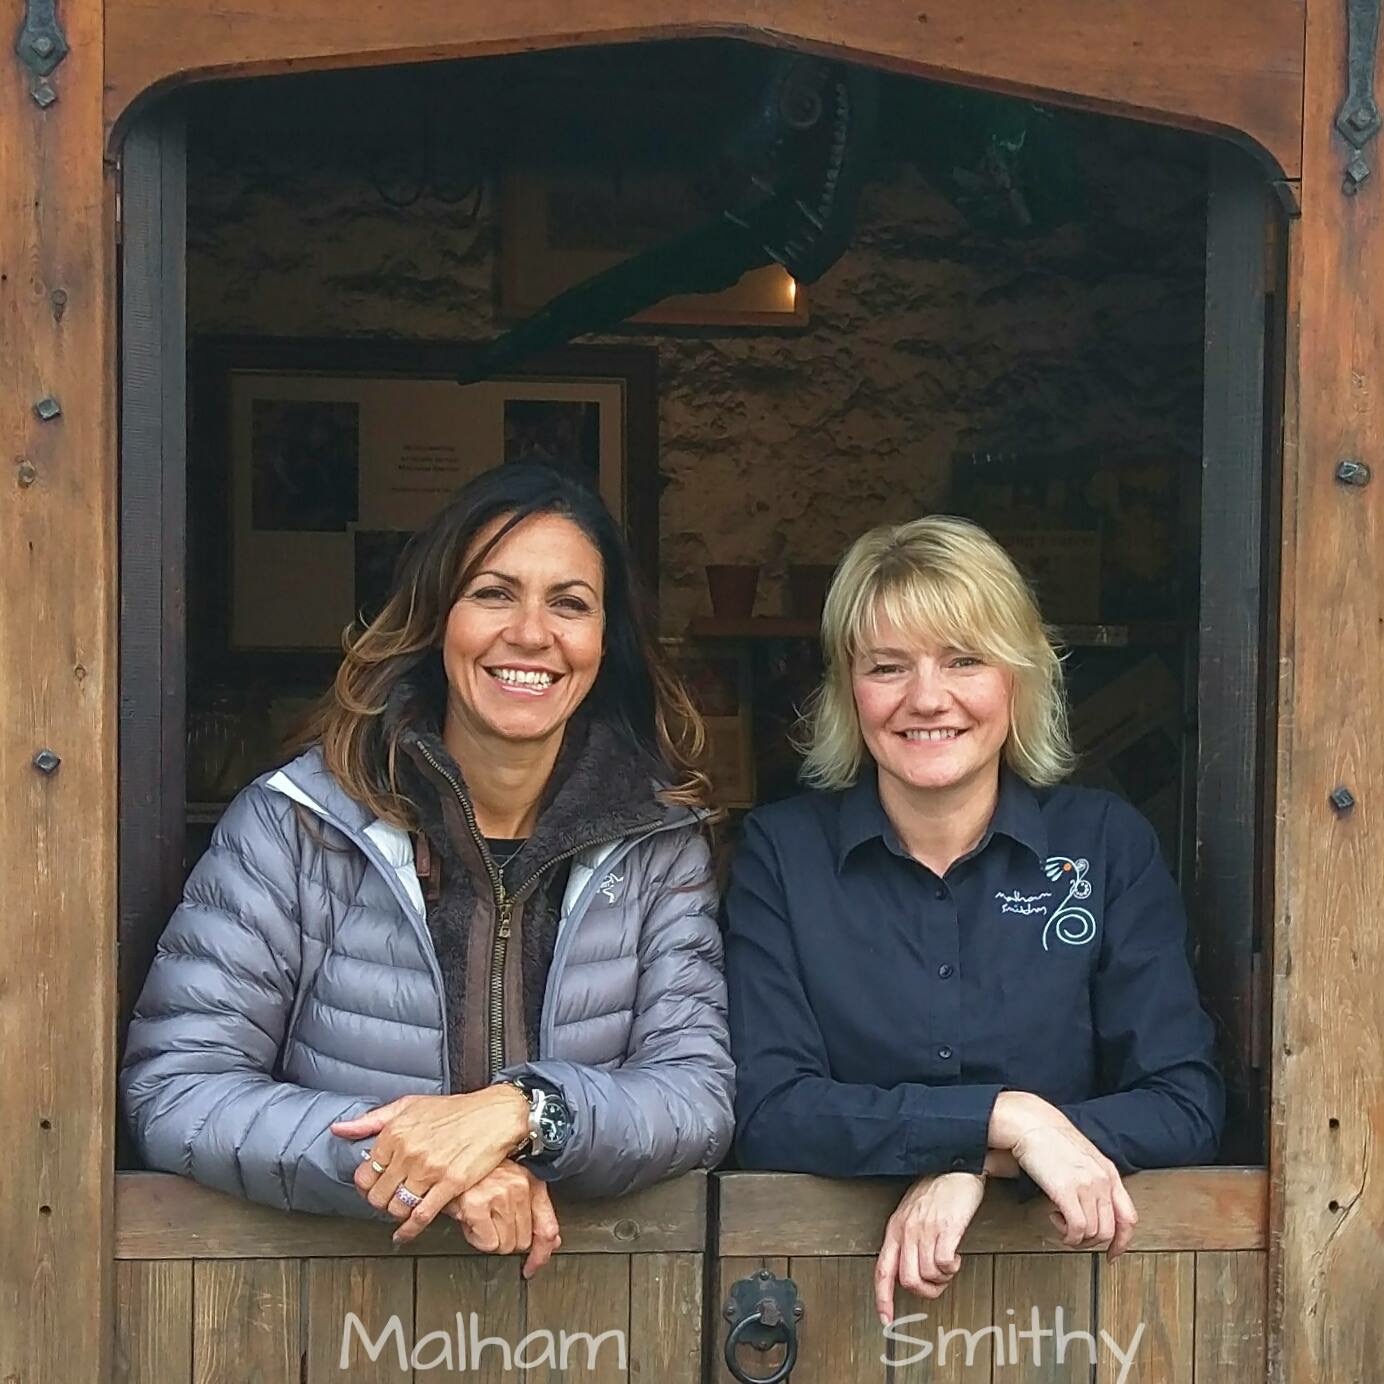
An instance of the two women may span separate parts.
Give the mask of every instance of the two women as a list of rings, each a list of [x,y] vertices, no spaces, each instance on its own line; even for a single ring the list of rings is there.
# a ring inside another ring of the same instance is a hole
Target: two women
[[[460,1220],[473,1246],[505,1252],[532,1247],[528,1270],[545,1261],[559,1238],[546,1184],[556,1181],[577,1194],[614,1195],[722,1158],[731,1137],[732,1076],[713,882],[704,831],[707,782],[694,768],[701,725],[640,624],[624,542],[599,499],[553,470],[519,463],[482,474],[410,546],[385,609],[351,644],[299,758],[252,784],[230,804],[165,933],[131,1023],[120,1083],[125,1109],[146,1163],[282,1208],[399,1220],[396,1241],[411,1240],[443,1211]]]
[[[837,571],[822,618],[827,674],[811,712],[805,776],[818,789],[749,816],[725,901],[732,1051],[737,1063],[737,1148],[742,1166],[845,1176],[916,1178],[888,1225],[875,1276],[878,1311],[889,1320],[896,1285],[935,1298],[959,1269],[958,1248],[990,1176],[1026,1177],[1051,1198],[1067,1245],[1123,1251],[1138,1217],[1122,1178],[1132,1170],[1210,1161],[1220,1136],[1225,1095],[1213,1059],[1213,1033],[1186,957],[1184,910],[1149,823],[1110,793],[1058,785],[1071,763],[1058,660],[1028,588],[999,544],[964,520],[934,517],[872,531],[854,545]]]
[[[990,1176],[1027,1178],[1051,1198],[1068,1245],[1122,1251],[1138,1218],[1122,1179],[1130,1170],[1209,1160],[1219,1138],[1224,1095],[1185,953],[1182,904],[1145,819],[1111,794],[1058,786],[1070,763],[1059,663],[1027,586],[996,542],[965,521],[931,518],[866,534],[839,567],[823,616],[828,672],[813,712],[805,773],[815,790],[749,815],[726,899],[729,1034],[707,851],[695,712],[660,668],[636,616],[624,547],[600,503],[545,469],[519,464],[483,475],[411,546],[387,608],[351,645],[302,758],[255,783],[231,805],[165,934],[133,1022],[121,1084],[145,1160],[280,1207],[394,1217],[409,1240],[442,1211],[459,1218],[478,1249],[532,1249],[526,1272],[551,1254],[558,1236],[546,1183],[611,1196],[724,1156],[734,1093],[741,1166],[838,1176],[900,1176],[912,1182],[887,1229],[875,1283],[881,1317],[891,1317],[895,1285],[936,1297],[959,1268],[958,1248]]]

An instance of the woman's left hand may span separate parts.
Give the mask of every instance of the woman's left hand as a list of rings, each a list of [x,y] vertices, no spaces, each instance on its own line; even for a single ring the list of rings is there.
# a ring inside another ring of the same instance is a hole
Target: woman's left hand
[[[355,1184],[372,1206],[403,1219],[393,1238],[397,1244],[415,1239],[452,1200],[479,1182],[513,1154],[528,1132],[528,1101],[516,1087],[501,1082],[476,1092],[454,1095],[407,1095],[351,1120],[333,1123],[331,1133],[351,1141],[377,1136],[354,1174]],[[401,1186],[422,1200],[410,1210],[394,1195]],[[377,1172],[371,1162],[384,1166],[384,1172]]]
[[[984,1198],[984,1179],[976,1174],[960,1172],[921,1179],[910,1187],[888,1222],[875,1273],[875,1300],[882,1325],[893,1321],[895,1283],[924,1298],[937,1299],[961,1267],[959,1243]]]

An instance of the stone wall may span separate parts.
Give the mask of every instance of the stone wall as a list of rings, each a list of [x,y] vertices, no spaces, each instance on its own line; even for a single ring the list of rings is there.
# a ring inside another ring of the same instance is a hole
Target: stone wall
[[[811,325],[805,332],[642,334],[661,355],[662,619],[668,633],[708,608],[702,566],[709,562],[763,562],[758,613],[779,613],[784,563],[830,561],[865,526],[946,506],[952,457],[960,452],[1091,450],[1114,461],[1199,451],[1205,146],[1191,136],[1088,116],[1066,115],[1060,128],[1084,190],[1076,220],[1037,237],[976,229],[920,172],[905,130],[886,137],[850,251],[809,293]],[[189,188],[189,312],[193,333],[316,335],[380,333],[408,338],[478,339],[495,333],[496,199],[490,182],[478,219],[427,196],[405,210],[387,204],[363,174],[359,154],[371,117],[346,101],[329,121],[290,83],[263,84],[250,105],[244,88],[212,88],[201,96],[192,124]]]

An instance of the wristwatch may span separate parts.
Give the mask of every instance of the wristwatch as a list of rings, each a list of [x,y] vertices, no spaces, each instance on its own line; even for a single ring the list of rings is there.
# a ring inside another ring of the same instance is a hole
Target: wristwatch
[[[522,1092],[529,1101],[528,1139],[512,1157],[518,1162],[533,1161],[543,1162],[551,1160],[566,1146],[573,1132],[573,1120],[571,1110],[560,1091],[526,1076],[510,1078],[510,1083]]]

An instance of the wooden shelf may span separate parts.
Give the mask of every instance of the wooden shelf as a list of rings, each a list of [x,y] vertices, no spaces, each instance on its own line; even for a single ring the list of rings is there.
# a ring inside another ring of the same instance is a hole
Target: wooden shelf
[[[710,640],[809,639],[818,637],[819,625],[816,620],[791,617],[757,617],[725,619],[713,616],[693,618],[688,627],[689,638]],[[1109,648],[1176,644],[1183,636],[1183,626],[1175,622],[1143,622],[1132,624],[1087,624],[1058,626],[1063,645],[1074,648]]]

